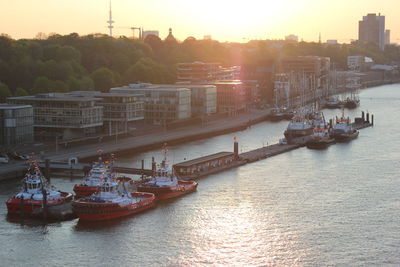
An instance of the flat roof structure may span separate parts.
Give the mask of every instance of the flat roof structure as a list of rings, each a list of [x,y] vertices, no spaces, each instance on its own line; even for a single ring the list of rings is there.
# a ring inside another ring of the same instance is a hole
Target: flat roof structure
[[[76,95],[76,96],[65,94],[57,94],[50,93],[48,94],[40,94],[32,96],[28,96],[10,97],[6,99],[11,100],[19,100],[40,101],[58,101],[56,102],[62,101],[60,102],[66,101],[77,102],[94,101],[98,101],[102,99],[94,97],[88,96],[80,96]]]
[[[233,152],[219,152],[214,154],[206,156],[191,160],[180,163],[174,165],[174,167],[190,167],[190,166],[213,160],[225,157],[230,156],[234,154]]]
[[[10,104],[2,104],[1,102],[0,107],[0,109],[8,109],[6,110],[13,109],[29,108],[33,107],[30,105],[26,105]]]

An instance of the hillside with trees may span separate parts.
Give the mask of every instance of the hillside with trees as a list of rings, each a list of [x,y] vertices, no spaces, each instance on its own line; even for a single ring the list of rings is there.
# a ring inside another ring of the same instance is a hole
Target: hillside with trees
[[[212,62],[219,62],[222,66],[241,65],[249,65],[258,66],[269,62],[276,63],[283,57],[289,56],[306,55],[326,56],[331,58],[331,62],[335,62],[338,68],[346,68],[347,55],[363,55],[373,58],[377,63],[396,62],[400,61],[400,50],[398,46],[388,46],[384,52],[372,45],[359,45],[355,44],[331,45],[316,43],[276,41],[251,41],[245,44],[237,43],[222,43],[212,40],[200,40],[190,37],[180,43],[172,37],[161,40],[158,36],[150,35],[144,40],[135,40],[124,37],[113,38],[103,34],[96,34],[83,36],[73,33],[68,35],[53,35],[45,39],[26,39],[14,40],[4,35],[0,36],[0,101],[3,102],[7,96],[18,96],[49,92],[64,92],[80,90],[91,90],[108,91],[109,87],[117,86],[138,82],[163,83],[174,83],[176,64],[180,62],[191,62],[195,61]]]

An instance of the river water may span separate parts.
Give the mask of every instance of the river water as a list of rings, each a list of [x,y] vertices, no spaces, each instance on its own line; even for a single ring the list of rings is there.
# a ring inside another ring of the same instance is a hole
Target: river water
[[[363,90],[360,94],[361,107],[345,113],[351,117],[360,116],[361,110],[375,114],[375,126],[361,130],[359,138],[345,144],[337,144],[320,151],[303,148],[227,171],[200,179],[197,192],[175,200],[166,202],[149,211],[119,220],[104,223],[84,224],[76,220],[47,224],[30,220],[8,220],[5,203],[0,206],[0,266],[234,266],[400,266],[400,126],[399,122],[400,106],[400,85],[387,85]],[[216,152],[233,150],[233,136],[238,136],[240,152],[278,142],[288,122],[264,122],[243,131],[185,144],[169,147],[168,155],[170,164]],[[154,155],[158,160],[163,156],[159,149],[118,159],[119,164],[127,166],[140,166],[140,160],[145,159],[147,166]],[[6,199],[18,190],[19,181],[11,181],[0,184],[0,200],[3,204]],[[81,182],[76,178],[53,178],[52,183],[62,190],[72,191],[73,184]],[[325,118],[340,115],[340,110],[324,110]]]

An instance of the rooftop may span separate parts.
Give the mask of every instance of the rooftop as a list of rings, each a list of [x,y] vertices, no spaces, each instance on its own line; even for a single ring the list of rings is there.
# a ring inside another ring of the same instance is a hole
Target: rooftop
[[[135,91],[140,91],[147,90],[151,91],[151,90],[155,91],[159,90],[166,91],[175,91],[173,92],[180,91],[186,91],[190,90],[185,86],[171,85],[165,85],[165,87],[162,85],[156,85],[148,84],[144,85],[140,84],[131,84],[128,86],[118,87],[112,88],[110,89],[111,93],[114,93],[120,91],[130,92]]]
[[[44,94],[38,94],[33,96],[29,96],[11,97],[6,99],[13,100],[21,100],[40,101],[65,101],[78,102],[97,101],[101,99],[89,96],[77,95],[73,95],[61,93],[48,93]]]
[[[14,104],[0,103],[0,109],[4,110],[7,109],[7,110],[10,109],[17,109],[28,108],[32,108],[32,106],[30,105],[20,105]]]
[[[221,152],[206,156],[191,160],[180,163],[174,165],[174,167],[187,167],[201,163],[217,159],[228,156],[233,155],[233,152]]]

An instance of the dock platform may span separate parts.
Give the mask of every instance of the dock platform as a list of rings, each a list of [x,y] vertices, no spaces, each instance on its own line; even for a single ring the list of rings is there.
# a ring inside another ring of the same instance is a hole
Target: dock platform
[[[302,145],[296,144],[274,144],[272,145],[260,148],[247,152],[239,154],[239,157],[244,160],[248,163],[257,161],[263,159],[264,159],[277,155],[296,149],[300,147]]]

